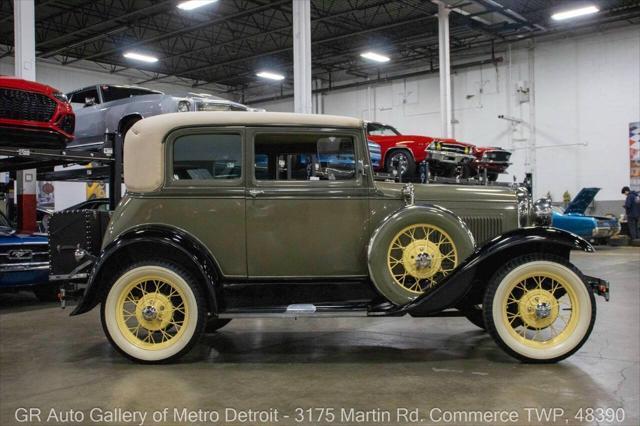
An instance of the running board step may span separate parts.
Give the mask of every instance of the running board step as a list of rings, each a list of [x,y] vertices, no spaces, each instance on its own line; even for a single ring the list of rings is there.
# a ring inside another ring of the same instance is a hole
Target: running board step
[[[248,308],[234,309],[223,312],[218,315],[219,318],[287,318],[310,317],[366,317],[368,313],[367,307],[360,304],[354,305],[322,306],[318,306],[311,304],[292,304],[284,307],[264,308]]]

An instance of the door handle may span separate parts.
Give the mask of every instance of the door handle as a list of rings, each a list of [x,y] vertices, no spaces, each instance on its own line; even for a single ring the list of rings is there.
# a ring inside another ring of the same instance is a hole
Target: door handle
[[[247,191],[252,198],[256,198],[259,195],[264,193],[264,191],[262,190],[255,189],[251,189]]]

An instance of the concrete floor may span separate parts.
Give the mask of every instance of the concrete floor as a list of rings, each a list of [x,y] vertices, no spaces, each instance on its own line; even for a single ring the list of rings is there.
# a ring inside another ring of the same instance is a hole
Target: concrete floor
[[[44,423],[52,408],[64,413],[79,409],[85,416],[81,424],[90,424],[91,408],[137,410],[148,413],[144,424],[153,424],[152,411],[170,408],[166,424],[213,424],[200,418],[181,422],[173,419],[173,408],[220,412],[219,424],[224,424],[226,408],[279,411],[277,424],[295,424],[296,408],[334,407],[336,417],[332,424],[372,424],[376,416],[362,419],[343,417],[341,409],[371,410],[376,409],[391,411],[390,422],[380,413],[378,424],[401,424],[396,415],[397,408],[419,409],[420,424],[432,424],[439,419],[437,410],[516,410],[519,419],[511,424],[597,424],[596,420],[579,422],[573,417],[581,408],[623,408],[626,419],[621,423],[603,421],[598,424],[640,425],[639,407],[640,391],[640,248],[603,248],[595,255],[575,253],[572,260],[586,273],[610,279],[612,286],[612,302],[598,298],[598,318],[591,338],[577,354],[556,365],[522,365],[500,351],[489,336],[461,318],[415,319],[410,318],[368,319],[235,320],[219,333],[206,336],[201,344],[180,365],[142,366],[129,362],[114,352],[102,333],[97,309],[84,316],[69,318],[66,313],[52,305],[44,306],[27,294],[5,295],[0,303],[0,425],[17,424],[14,415],[18,407],[42,408],[41,424],[59,424],[54,418]],[[535,419],[535,411],[526,408],[562,408],[565,415],[547,423]],[[331,424],[330,417],[316,417],[314,424]],[[119,419],[103,424],[140,424]],[[259,418],[230,424],[260,424]],[[437,424],[464,424],[459,419]]]

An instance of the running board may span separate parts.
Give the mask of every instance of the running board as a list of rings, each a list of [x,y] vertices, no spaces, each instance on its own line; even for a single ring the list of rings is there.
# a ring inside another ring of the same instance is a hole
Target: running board
[[[324,317],[366,317],[368,313],[368,309],[360,304],[356,305],[332,306],[318,306],[311,304],[292,304],[285,307],[272,308],[240,309],[235,309],[219,313],[217,318],[288,318],[311,317],[315,318]]]

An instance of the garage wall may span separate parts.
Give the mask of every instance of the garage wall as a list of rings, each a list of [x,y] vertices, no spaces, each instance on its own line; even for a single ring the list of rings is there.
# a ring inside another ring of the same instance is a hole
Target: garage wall
[[[551,194],[554,200],[560,201],[565,190],[573,196],[584,186],[600,186],[602,190],[598,197],[603,208],[610,211],[604,200],[621,200],[620,187],[629,184],[628,123],[640,120],[640,27],[538,43],[531,49],[520,47],[498,53],[503,59],[503,63],[456,71],[452,77],[454,116],[454,135],[461,140],[481,145],[495,145],[514,150],[512,172],[521,180],[526,170],[533,170],[535,196]],[[323,95],[324,113],[348,115],[390,123],[403,132],[436,135],[440,134],[438,74],[433,74],[374,86],[333,92]],[[256,105],[274,111],[293,111],[293,103],[290,99]],[[523,120],[520,124],[498,118],[499,114]],[[529,88],[529,97],[515,90],[519,87]],[[501,181],[512,181],[512,176],[502,175]],[[613,207],[619,210],[619,202],[615,201]]]

